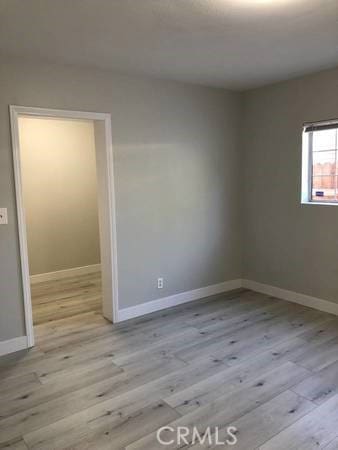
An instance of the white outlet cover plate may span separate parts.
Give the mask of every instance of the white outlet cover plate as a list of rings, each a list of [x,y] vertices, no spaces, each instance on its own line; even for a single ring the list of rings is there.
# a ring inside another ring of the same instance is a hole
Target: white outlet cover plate
[[[3,224],[8,224],[8,221],[7,208],[0,208],[0,225]]]

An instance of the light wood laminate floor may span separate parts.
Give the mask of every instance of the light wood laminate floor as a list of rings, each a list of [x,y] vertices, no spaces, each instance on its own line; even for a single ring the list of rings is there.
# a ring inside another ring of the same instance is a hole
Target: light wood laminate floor
[[[285,450],[338,449],[338,318],[331,315],[249,291],[235,292],[184,305],[117,325],[108,323],[96,308],[79,313],[75,303],[68,311],[76,312],[60,317],[54,303],[62,300],[63,296],[74,301],[73,290],[77,299],[88,298],[89,280],[79,279],[65,289],[63,284],[33,287],[37,298],[44,299],[37,308],[35,332],[37,344],[33,350],[2,359],[0,382],[0,448],[23,450],[31,449],[116,450],[177,448],[176,444],[161,447],[156,438],[157,428],[168,425],[175,429],[180,426],[197,426],[201,433],[209,426],[223,429],[228,425],[236,426],[238,443],[231,448],[245,450]],[[163,439],[173,439],[173,432],[162,434]]]
[[[92,311],[98,312],[102,311],[101,284],[101,272],[96,272],[90,274],[31,284],[31,293],[34,325],[69,317]]]

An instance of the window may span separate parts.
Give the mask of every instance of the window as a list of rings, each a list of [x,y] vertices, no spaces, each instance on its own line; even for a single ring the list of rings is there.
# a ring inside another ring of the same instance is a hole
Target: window
[[[313,123],[304,125],[303,134],[302,189],[302,202],[305,203],[311,202],[316,203],[338,203],[338,120],[332,121]]]

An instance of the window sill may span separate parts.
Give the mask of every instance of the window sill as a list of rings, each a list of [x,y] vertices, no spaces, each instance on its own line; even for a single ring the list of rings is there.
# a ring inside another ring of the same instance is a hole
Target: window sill
[[[311,205],[328,206],[338,206],[338,202],[320,202],[306,201],[302,201],[301,204],[304,205]]]

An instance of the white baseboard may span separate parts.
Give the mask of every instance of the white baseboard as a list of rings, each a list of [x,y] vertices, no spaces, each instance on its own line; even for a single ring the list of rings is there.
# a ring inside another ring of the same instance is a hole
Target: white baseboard
[[[20,336],[22,337],[18,337],[8,340],[4,341],[0,341],[0,356],[2,356],[22,350],[28,348],[27,340],[27,336]]]
[[[332,302],[307,295],[246,279],[236,279],[217,284],[165,297],[135,306],[122,309],[118,314],[118,322],[120,322],[154,312],[210,296],[223,293],[240,288],[244,288],[312,308],[338,316],[338,304]],[[24,336],[4,341],[0,341],[0,356],[1,356],[28,348],[27,336]],[[51,275],[47,280],[59,278],[59,274],[65,272],[75,274],[93,273],[100,270],[100,264],[96,265],[88,266],[68,270],[36,275],[35,277]],[[68,275],[64,275],[60,277],[66,277]],[[46,281],[45,277],[42,281]]]
[[[154,312],[203,298],[240,288],[244,288],[305,306],[336,315],[338,316],[338,304],[332,302],[307,295],[250,280],[242,279],[236,279],[186,292],[181,293],[174,295],[143,303],[139,305],[122,309],[118,312],[118,321],[120,322]]]
[[[236,279],[217,284],[169,296],[143,303],[139,305],[122,309],[118,312],[118,320],[119,322],[144,315],[153,312],[175,306],[192,301],[240,288],[242,287],[242,279]]]
[[[338,315],[338,304],[325,300],[307,295],[288,290],[283,289],[273,286],[260,283],[250,280],[242,279],[242,287],[258,292],[288,301],[329,313],[336,315]]]
[[[33,284],[48,281],[59,279],[62,279],[75,276],[88,274],[98,272],[102,269],[100,264],[95,264],[86,266],[72,268],[58,271],[39,274],[34,275],[30,276],[30,282]]]

